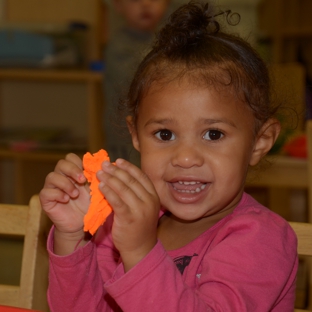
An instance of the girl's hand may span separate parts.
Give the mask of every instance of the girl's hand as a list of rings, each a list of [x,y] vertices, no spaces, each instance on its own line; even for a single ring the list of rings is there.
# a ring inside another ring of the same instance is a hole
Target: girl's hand
[[[157,227],[160,205],[158,196],[151,181],[139,168],[124,160],[118,159],[115,166],[105,161],[102,166],[102,170],[96,174],[100,182],[100,189],[114,210],[114,221],[112,231],[112,235],[115,247],[119,250],[124,266],[126,272],[147,255],[157,242]]]
[[[57,237],[64,240],[72,241],[73,244],[77,244],[78,240],[84,237],[83,226],[83,218],[88,209],[90,200],[89,187],[86,183],[86,179],[83,174],[82,163],[81,159],[76,154],[68,154],[64,159],[59,161],[56,166],[54,171],[47,175],[44,186],[39,195],[42,207],[55,226],[55,242]],[[68,252],[72,252],[74,248],[71,245]]]

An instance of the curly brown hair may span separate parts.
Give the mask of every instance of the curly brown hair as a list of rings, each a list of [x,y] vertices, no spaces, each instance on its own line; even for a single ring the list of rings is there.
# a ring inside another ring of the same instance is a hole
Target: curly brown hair
[[[221,24],[216,20],[219,15],[227,16],[227,22],[231,24],[231,17],[239,20],[239,15],[230,11],[215,13],[215,8],[209,4],[192,1],[182,6],[171,15],[167,23],[158,33],[152,49],[143,60],[137,70],[131,83],[127,97],[123,103],[135,122],[137,117],[137,111],[142,98],[147,92],[152,84],[156,83],[160,85],[165,84],[175,79],[185,78],[195,85],[220,87],[228,90],[248,104],[252,110],[255,117],[255,134],[262,124],[275,114],[276,108],[270,106],[270,80],[267,66],[250,44],[238,36],[221,31]]]

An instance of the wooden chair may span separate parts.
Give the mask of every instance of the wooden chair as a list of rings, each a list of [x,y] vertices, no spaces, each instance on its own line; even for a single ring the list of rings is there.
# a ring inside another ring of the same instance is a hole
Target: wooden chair
[[[294,222],[289,222],[291,226],[294,230],[297,236],[298,240],[298,252],[299,256],[309,257],[310,260],[312,256],[312,224],[308,223]],[[309,311],[311,310],[305,310],[295,309],[295,312]],[[311,288],[312,284],[310,284],[310,298],[312,294]]]
[[[312,224],[312,120],[308,120],[306,124],[307,142],[307,150],[308,154],[307,165],[307,169],[308,179],[307,177],[308,185],[307,184],[308,192],[308,222]]]
[[[48,257],[46,249],[46,242],[47,232],[50,226],[50,222],[46,216],[42,211],[38,195],[34,195],[31,199],[29,205],[20,205],[0,204],[0,234],[3,237],[12,237],[19,236],[24,237],[20,282],[19,286],[7,285],[0,285],[0,304],[5,305],[38,310],[43,311],[49,311],[46,297],[46,293],[48,282]]]
[[[308,179],[307,160],[278,155],[266,157],[273,165],[260,172],[256,171],[256,178],[253,170],[251,170],[246,183],[246,190],[254,196],[261,202],[261,199],[257,198],[257,191],[266,190],[266,202],[262,203],[274,211],[277,212],[290,221],[307,221],[292,218],[292,209],[291,202],[295,196],[302,195],[308,188]],[[291,117],[296,115],[290,110],[293,109],[298,113],[298,126],[296,130],[304,132],[308,130],[304,115],[305,109],[305,69],[300,63],[287,63],[283,64],[272,64],[270,70],[274,91],[273,100],[283,104],[287,109],[280,109],[284,119],[292,123]],[[309,222],[312,222],[312,206],[309,206],[310,211]],[[295,127],[296,118],[290,126]]]
[[[272,166],[260,173],[258,178],[254,179],[249,185],[250,186],[262,188],[263,187],[271,188],[274,190],[276,188],[283,188],[291,194],[291,190],[301,189],[307,191],[308,199],[304,198],[307,209],[307,221],[312,225],[312,149],[312,120],[308,120],[306,124],[306,129],[308,145],[308,159],[300,159],[284,156],[274,156],[271,158]],[[306,274],[309,285],[309,307],[312,312],[312,258],[306,261],[307,270]],[[305,224],[301,226],[301,223],[291,223],[299,237],[299,244],[301,244],[302,238],[301,239],[302,233],[305,233],[304,229],[309,227]],[[270,194],[271,198],[269,198],[268,205],[271,209],[275,208],[273,204],[271,206],[272,198],[277,198],[273,201],[277,203],[278,201],[283,202],[280,196],[272,196],[273,191]],[[310,253],[312,253],[312,231],[310,228],[310,236],[305,236],[304,240],[308,243],[310,244]],[[292,209],[298,209],[297,201],[294,200]],[[304,254],[308,251],[302,251],[303,247],[299,246],[299,254]],[[310,237],[310,242],[307,241],[307,237]]]

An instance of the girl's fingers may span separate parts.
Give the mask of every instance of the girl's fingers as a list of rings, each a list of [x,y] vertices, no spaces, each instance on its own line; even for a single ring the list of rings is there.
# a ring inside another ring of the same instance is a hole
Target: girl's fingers
[[[77,155],[73,154],[69,154],[64,157],[66,158],[59,161],[58,162],[55,168],[54,172],[61,174],[69,178],[73,181],[73,183],[77,182],[78,183],[83,183],[87,180],[86,179],[83,173],[82,165],[82,161],[81,160]]]
[[[124,170],[137,179],[145,188],[149,193],[155,193],[155,189],[153,184],[146,174],[140,169],[136,166],[125,160],[121,159],[117,159],[116,163],[117,167],[118,167]]]
[[[77,188],[73,182],[68,179],[68,177],[56,172],[52,172],[47,175],[44,186],[44,189],[58,189],[67,194],[71,197],[75,197],[79,195],[79,192]]]
[[[110,195],[106,192],[109,192],[108,187],[114,192],[119,196],[122,201],[126,201],[129,205],[133,205],[139,201],[141,202],[150,200],[151,195],[155,193],[151,190],[146,189],[151,187],[149,187],[148,183],[141,183],[142,178],[137,178],[141,175],[137,172],[133,172],[133,170],[128,172],[121,168],[117,167],[118,165],[114,166],[107,162],[103,163],[103,171],[98,172],[98,176],[99,180],[107,186],[107,187],[102,189],[105,194],[108,200]],[[113,201],[117,204],[118,200],[117,198]]]
[[[82,170],[83,169],[83,165],[82,160],[79,156],[73,153],[70,153],[65,156],[65,160],[66,160],[73,163],[74,164],[79,168]]]
[[[127,209],[129,206],[137,208],[140,203],[141,205],[142,197],[147,195],[140,195],[144,193],[148,193],[142,187],[138,186],[134,190],[121,180],[115,176],[103,171],[98,175],[101,182],[99,186],[101,191],[104,195],[107,200],[112,206],[116,212],[118,210]]]
[[[135,219],[140,219],[147,215],[151,215],[151,213],[158,215],[159,201],[157,194],[153,186],[147,177],[145,178],[142,172],[134,167],[125,165],[125,169],[118,167],[118,163],[116,166],[106,162],[103,166],[103,170],[98,172],[97,175],[100,182],[100,189],[109,203],[111,204],[116,214],[122,213],[123,217],[126,217],[133,222],[133,217],[136,216]]]
[[[142,172],[139,168],[127,161],[122,159],[116,159],[116,166],[112,166],[110,163],[106,162],[103,163],[103,170],[115,176],[121,180],[130,188],[134,190],[145,190],[150,194],[154,194],[155,190],[154,186],[146,174]]]
[[[56,202],[63,203],[65,204],[66,203],[69,201],[70,197],[69,195],[65,193],[58,189],[45,189],[45,188],[41,190],[40,195],[40,200],[43,208],[47,213],[54,206]]]
[[[100,185],[100,189],[103,194],[104,194],[106,199],[110,204],[113,208],[115,212],[120,211],[127,211],[128,206],[125,202],[124,199],[122,199],[114,189],[106,184],[101,183]],[[131,202],[135,202],[134,196],[132,193],[132,201],[128,200],[128,202],[131,206]]]
[[[78,188],[82,187],[86,181],[85,177],[82,170],[82,161],[77,155],[73,154],[68,154],[65,158],[59,161],[56,166],[54,171],[48,174],[45,180],[44,188],[53,189],[57,188],[67,194],[71,197],[77,197],[79,194]]]

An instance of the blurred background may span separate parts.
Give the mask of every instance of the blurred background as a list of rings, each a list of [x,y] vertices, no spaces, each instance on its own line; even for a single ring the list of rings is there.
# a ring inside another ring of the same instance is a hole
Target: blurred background
[[[113,1],[91,0],[42,0],[0,0],[0,183],[0,201],[11,203],[27,203],[31,195],[40,191],[47,172],[51,171],[57,160],[69,151],[82,154],[86,151],[94,152],[105,146],[105,135],[103,125],[103,112],[105,105],[105,99],[103,83],[105,75],[105,68],[110,66],[105,59],[106,46],[117,34],[118,30],[125,22],[124,16],[116,11]],[[256,47],[263,38],[263,32],[259,27],[259,18],[272,19],[271,24],[277,19],[275,15],[267,17],[262,16],[263,12],[259,12],[259,0],[222,0],[214,2],[222,8],[241,13],[241,21],[239,25],[232,28]],[[176,8],[187,1],[170,0],[164,19]],[[270,45],[264,46],[261,42],[261,50],[269,54]],[[273,6],[264,1],[263,6],[268,6],[268,14]],[[121,47],[126,50],[127,46]]]
[[[54,168],[56,161],[71,151],[82,155],[87,151],[94,152],[106,146],[104,121],[105,109],[108,105],[105,90],[111,64],[105,52],[112,40],[118,38],[120,29],[126,24],[124,16],[117,9],[114,0],[0,0],[0,202],[9,203],[27,204],[32,195],[39,192],[43,185],[45,176]],[[309,162],[306,123],[311,117],[312,39],[312,25],[311,21],[312,1],[308,0],[216,0],[212,1],[223,10],[231,9],[241,15],[240,24],[228,30],[242,36],[256,49],[269,65],[276,88],[275,96],[288,107],[286,125],[280,138],[269,157],[270,162],[263,172],[259,170],[251,175],[245,189],[261,202],[291,221],[312,221],[309,188],[311,183],[308,174]],[[188,1],[180,0],[171,0],[164,15],[163,20],[176,8]],[[304,280],[300,297],[297,303],[299,307],[307,304],[306,280]],[[118,69],[125,72],[132,70],[115,60]],[[128,50],[121,38],[123,52]]]

